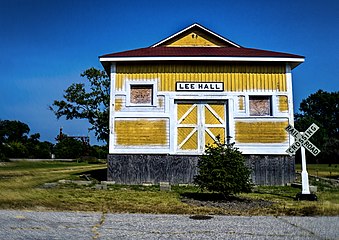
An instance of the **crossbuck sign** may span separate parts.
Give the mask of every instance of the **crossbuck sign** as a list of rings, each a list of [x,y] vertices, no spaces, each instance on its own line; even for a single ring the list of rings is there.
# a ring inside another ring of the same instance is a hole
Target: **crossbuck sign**
[[[303,147],[309,151],[315,156],[320,153],[320,150],[312,143],[308,140],[319,128],[314,122],[304,133],[301,133],[293,127],[294,126],[289,125],[284,129],[289,133],[295,138],[295,142],[285,151],[291,156],[296,153],[299,148],[303,146]]]

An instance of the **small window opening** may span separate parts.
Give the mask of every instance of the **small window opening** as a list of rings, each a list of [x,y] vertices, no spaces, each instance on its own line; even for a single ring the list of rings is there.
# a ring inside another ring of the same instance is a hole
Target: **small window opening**
[[[130,102],[133,104],[148,104],[152,105],[153,103],[153,85],[131,85],[130,88]]]
[[[271,101],[271,96],[249,96],[249,104],[250,116],[271,116],[272,112]]]

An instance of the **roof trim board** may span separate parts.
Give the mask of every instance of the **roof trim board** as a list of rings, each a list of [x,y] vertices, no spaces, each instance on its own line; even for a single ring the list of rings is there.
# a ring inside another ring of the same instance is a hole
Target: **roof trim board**
[[[110,65],[114,62],[144,62],[167,61],[181,61],[212,62],[212,61],[217,62],[274,62],[287,63],[293,69],[299,65],[304,62],[305,58],[294,58],[272,57],[101,57],[99,59],[107,72],[109,72]]]
[[[203,56],[205,57],[100,57],[99,60],[103,62],[107,62],[136,61],[242,61],[253,62],[251,61],[268,62],[270,61],[275,62],[296,62],[300,63],[304,62],[304,58],[295,58],[273,57],[207,57]]]

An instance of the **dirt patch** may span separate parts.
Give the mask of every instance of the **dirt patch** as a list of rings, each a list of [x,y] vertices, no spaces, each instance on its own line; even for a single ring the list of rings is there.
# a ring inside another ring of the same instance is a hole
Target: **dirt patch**
[[[196,193],[186,193],[181,195],[181,201],[187,204],[192,206],[209,207],[218,208],[224,211],[221,212],[228,213],[250,213],[257,211],[255,210],[263,209],[271,207],[274,203],[270,201],[258,199],[250,199],[241,197],[231,196],[225,198],[222,194]]]

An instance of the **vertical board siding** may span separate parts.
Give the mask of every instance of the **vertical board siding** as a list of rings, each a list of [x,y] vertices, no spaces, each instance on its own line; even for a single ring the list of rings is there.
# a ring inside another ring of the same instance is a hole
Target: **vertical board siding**
[[[288,139],[288,134],[285,130],[285,127],[288,125],[288,121],[249,121],[237,120],[235,123],[235,141],[238,143],[285,143]]]
[[[192,184],[194,180],[194,176],[198,174],[198,164],[199,156],[194,156],[147,154],[117,154],[119,155],[110,154],[108,157],[107,176],[109,181],[114,181],[119,184],[137,184],[148,183],[159,184],[159,182],[169,182],[172,184],[178,184],[182,183],[187,184]],[[275,155],[245,155],[247,166],[252,170],[251,179],[254,185],[285,185],[294,181],[295,179],[294,157]]]
[[[168,119],[143,119],[141,118],[135,119],[115,118],[115,128],[116,146],[143,146],[147,147],[152,146],[169,146],[169,133],[168,129],[169,123]]]
[[[238,96],[238,110],[241,111],[245,111],[245,96]]]
[[[176,91],[175,86],[177,81],[186,82],[224,82],[224,91],[278,91],[283,92],[287,91],[286,86],[285,65],[261,64],[252,65],[240,64],[235,65],[217,64],[183,64],[163,64],[157,63],[149,64],[119,63],[117,65],[116,90],[122,90],[124,87],[124,82],[126,79],[135,80],[159,79],[158,91]]]
[[[114,110],[117,112],[121,111],[122,108],[125,103],[124,99],[121,97],[116,97],[115,102],[115,106]]]

